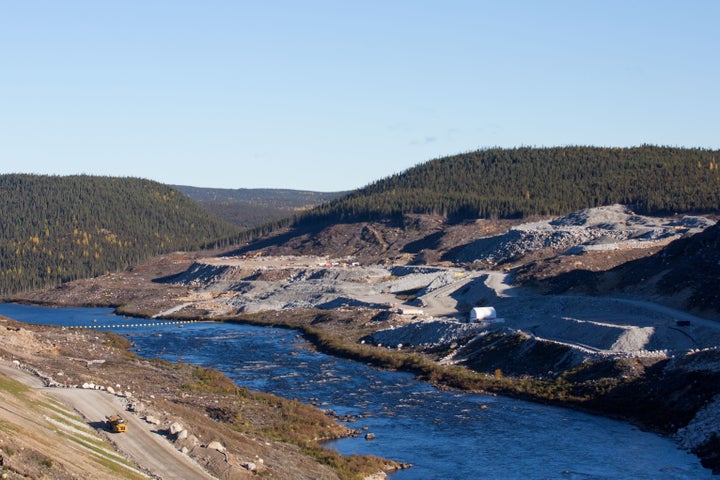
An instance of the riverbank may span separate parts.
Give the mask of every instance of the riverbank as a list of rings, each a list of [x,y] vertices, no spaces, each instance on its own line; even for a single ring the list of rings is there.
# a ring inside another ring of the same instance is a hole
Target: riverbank
[[[46,385],[65,387],[75,392],[102,393],[116,398],[125,415],[136,417],[156,433],[153,437],[167,443],[217,478],[249,478],[257,474],[279,479],[357,479],[400,468],[398,463],[369,456],[343,456],[322,446],[321,442],[357,434],[316,408],[299,402],[240,388],[221,373],[195,366],[140,358],[128,351],[130,343],[122,337],[107,332],[23,324],[0,316],[0,359],[8,368],[30,373]],[[21,425],[4,409],[0,409],[0,420],[17,431],[11,437],[0,433],[0,459],[9,479],[35,477],[50,474],[56,479],[77,478],[79,474],[73,466],[83,454],[71,449],[70,456],[61,449],[37,446],[31,439],[44,436],[40,431],[48,423],[41,416],[33,420],[36,408],[25,408],[21,418],[28,420]],[[89,475],[95,478],[116,478],[99,467]],[[140,471],[152,471],[135,458],[125,457]],[[124,439],[136,439],[139,430],[133,425]],[[0,374],[3,382],[11,382],[4,369]],[[14,386],[7,391],[27,391]],[[110,435],[100,432],[110,441]]]

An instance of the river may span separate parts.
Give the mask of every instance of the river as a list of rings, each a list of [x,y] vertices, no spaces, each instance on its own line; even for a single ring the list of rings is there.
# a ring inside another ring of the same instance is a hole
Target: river
[[[357,419],[349,426],[375,434],[375,440],[366,440],[363,436],[336,441],[328,445],[344,454],[370,454],[414,464],[412,468],[392,474],[391,480],[494,478],[552,479],[689,479],[712,478],[711,472],[703,468],[695,456],[678,449],[671,439],[642,431],[629,424],[570,410],[500,397],[440,390],[416,380],[409,374],[379,370],[363,364],[317,353],[295,331],[235,324],[195,323],[182,325],[126,326],[136,324],[148,324],[147,320],[115,316],[110,309],[80,308],[54,308],[0,304],[0,314],[23,322],[60,325],[82,325],[108,329],[127,336],[134,344],[138,355],[192,363],[221,370],[240,385],[309,403],[316,403],[341,415],[351,415]]]

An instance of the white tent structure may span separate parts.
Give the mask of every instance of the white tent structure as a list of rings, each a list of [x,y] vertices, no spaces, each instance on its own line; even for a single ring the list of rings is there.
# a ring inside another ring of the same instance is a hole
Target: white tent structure
[[[501,318],[497,318],[496,311],[494,307],[474,307],[470,312],[470,322],[478,322],[501,323],[505,321]]]

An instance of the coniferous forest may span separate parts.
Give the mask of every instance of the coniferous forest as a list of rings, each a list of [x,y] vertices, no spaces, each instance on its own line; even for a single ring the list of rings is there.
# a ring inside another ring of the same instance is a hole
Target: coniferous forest
[[[295,220],[298,225],[354,221],[378,220],[410,213],[439,214],[453,221],[474,218],[514,218],[538,215],[563,215],[575,210],[617,203],[632,205],[637,212],[647,214],[670,214],[678,212],[717,212],[720,208],[720,151],[650,146],[631,148],[579,147],[488,149],[432,160],[371,184],[344,197],[319,206]]]
[[[0,293],[6,294],[98,275],[132,266],[152,255],[172,251],[194,249],[237,234],[238,228],[211,215],[179,192],[159,183],[141,179],[88,176],[49,176],[12,174],[0,176],[0,222]]]

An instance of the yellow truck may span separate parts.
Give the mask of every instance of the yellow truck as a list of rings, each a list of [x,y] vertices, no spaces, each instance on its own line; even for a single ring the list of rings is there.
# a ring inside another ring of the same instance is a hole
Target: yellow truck
[[[126,432],[127,426],[124,420],[118,415],[110,415],[112,416],[107,416],[105,421],[107,429],[113,432],[118,433]]]

